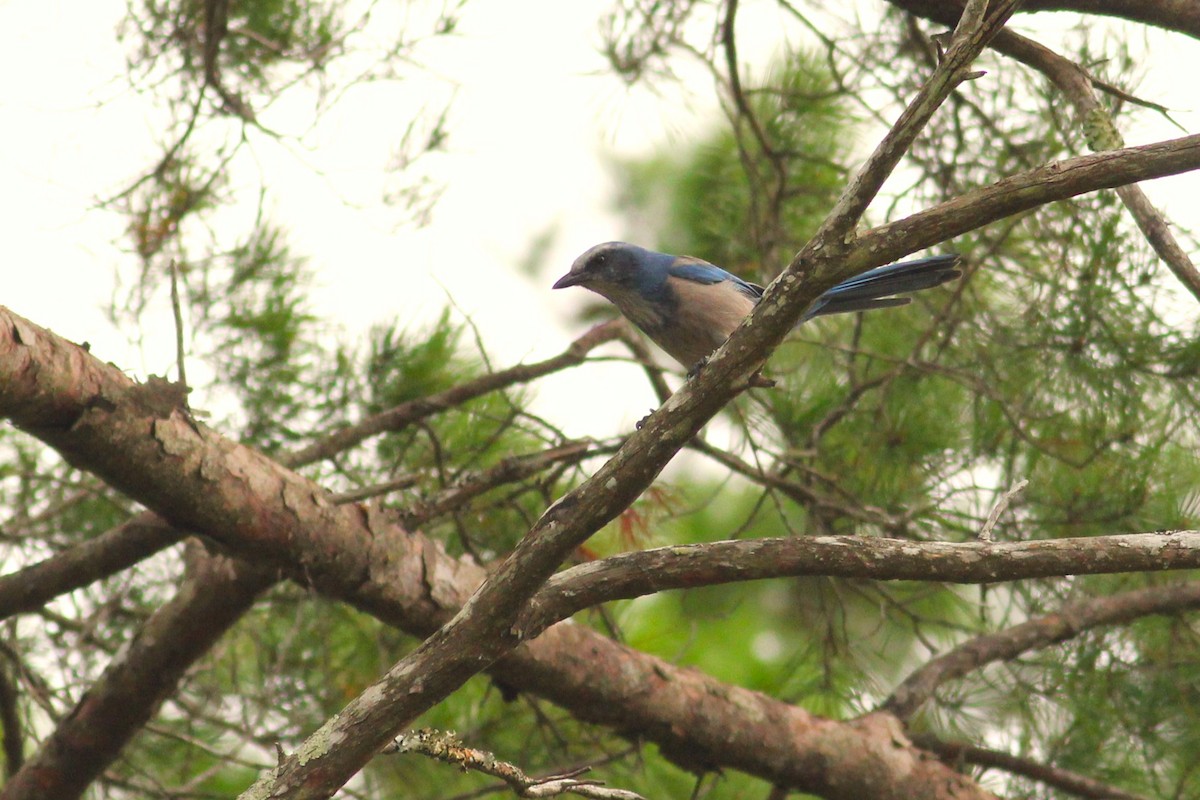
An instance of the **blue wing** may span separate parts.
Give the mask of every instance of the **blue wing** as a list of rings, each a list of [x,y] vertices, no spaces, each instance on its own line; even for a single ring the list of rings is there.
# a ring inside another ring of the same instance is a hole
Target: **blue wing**
[[[675,259],[666,271],[670,276],[706,285],[729,281],[743,294],[757,301],[763,294],[764,288],[756,284],[750,283],[733,274],[702,260],[688,256],[682,256]]]
[[[918,259],[887,265],[870,270],[840,283],[821,296],[801,321],[824,315],[860,311],[908,304],[912,298],[898,296],[937,286],[961,276],[960,258],[956,253]],[[667,268],[667,274],[678,279],[709,285],[728,281],[741,293],[756,301],[761,298],[764,289],[712,264],[693,257],[676,257]]]

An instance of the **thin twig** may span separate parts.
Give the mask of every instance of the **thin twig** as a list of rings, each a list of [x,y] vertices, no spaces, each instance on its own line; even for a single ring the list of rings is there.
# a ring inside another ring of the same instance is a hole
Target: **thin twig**
[[[170,294],[174,318],[175,327],[177,358],[177,376],[180,386],[186,390],[188,385],[186,377],[185,362],[184,330],[180,298],[178,287],[178,270],[176,260],[172,258],[169,265],[170,283]]]
[[[1000,517],[1011,502],[1030,482],[1026,479],[1022,479],[1000,497],[991,511],[977,537],[981,541],[992,542],[992,532]]]
[[[645,800],[642,796],[632,791],[602,786],[602,782],[593,780],[580,780],[578,776],[588,771],[590,767],[578,768],[563,774],[533,779],[514,764],[497,759],[494,754],[465,746],[453,732],[442,732],[430,729],[422,729],[402,735],[383,749],[384,754],[405,753],[416,753],[458,766],[464,770],[474,770],[504,780],[519,798],[544,798],[570,793],[601,800]]]
[[[488,374],[438,393],[413,400],[374,415],[332,433],[300,450],[280,459],[286,466],[294,468],[325,459],[344,451],[379,433],[397,430],[441,411],[458,406],[483,395],[521,383],[525,383],[583,362],[590,351],[604,343],[618,338],[626,326],[623,321],[613,320],[594,327],[578,338],[562,353],[544,361],[531,364],[520,364],[501,371]]]

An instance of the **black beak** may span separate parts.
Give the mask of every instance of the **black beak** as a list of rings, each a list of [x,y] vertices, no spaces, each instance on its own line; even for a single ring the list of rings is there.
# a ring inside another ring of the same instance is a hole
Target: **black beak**
[[[583,274],[578,272],[569,272],[556,281],[551,288],[555,289],[559,289],[582,284],[586,280]]]

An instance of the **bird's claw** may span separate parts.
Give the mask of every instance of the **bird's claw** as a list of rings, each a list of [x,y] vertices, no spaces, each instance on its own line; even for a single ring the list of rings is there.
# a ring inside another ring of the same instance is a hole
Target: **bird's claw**
[[[693,379],[699,372],[709,361],[709,356],[704,356],[693,365],[688,371],[686,377],[689,380]]]

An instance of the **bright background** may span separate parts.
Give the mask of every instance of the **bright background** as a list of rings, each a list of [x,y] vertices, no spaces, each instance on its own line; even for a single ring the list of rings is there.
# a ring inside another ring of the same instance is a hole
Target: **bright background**
[[[600,20],[611,4],[600,0],[528,0],[519,4],[468,3],[457,34],[416,51],[422,68],[405,81],[356,88],[309,130],[311,106],[302,96],[281,98],[260,116],[264,126],[293,136],[281,142],[257,135],[235,164],[234,185],[255,199],[258,185],[269,186],[268,216],[289,231],[289,243],[319,271],[310,310],[337,323],[347,338],[393,317],[412,327],[434,320],[448,301],[477,326],[498,367],[559,352],[583,327],[574,314],[584,300],[582,292],[552,293],[548,285],[591,243],[630,236],[612,210],[613,187],[607,163],[673,142],[687,142],[692,129],[718,122],[710,79],[699,70],[683,73],[684,84],[659,83],[658,91],[625,88],[600,55]],[[135,263],[120,215],[96,207],[157,161],[164,120],[150,93],[135,93],[126,85],[126,48],[114,35],[127,10],[124,0],[81,3],[17,0],[0,5],[0,73],[8,77],[0,97],[0,180],[7,261],[0,303],[73,340],[91,342],[94,353],[138,375],[171,373],[174,359],[172,316],[165,303],[141,340],[132,332],[114,330],[103,311],[114,291],[114,268]],[[570,408],[552,416],[572,434],[602,435],[626,428],[656,403],[641,379],[623,364],[606,364],[557,376],[540,385],[539,410]],[[388,187],[383,167],[416,107],[435,107],[451,99],[448,151],[427,164],[445,190],[428,226],[417,228],[379,200]],[[1186,37],[1139,33],[1153,69],[1139,95],[1172,108],[1174,118],[1188,131],[1200,130],[1193,84],[1180,78],[1200,68],[1200,47]],[[768,4],[749,5],[739,18],[740,53],[753,66],[770,62],[780,27]],[[1200,176],[1157,181],[1147,189],[1174,222],[1196,226]],[[1040,13],[1019,18],[1016,27],[1050,44],[1074,17]],[[1123,131],[1130,145],[1182,134],[1158,117],[1141,130]],[[544,268],[535,276],[514,268],[527,259],[536,238],[549,235]],[[255,209],[249,201],[218,216],[243,228]],[[399,26],[414,9],[396,3],[395,20],[381,21]],[[864,13],[875,13],[882,4],[862,3]]]

